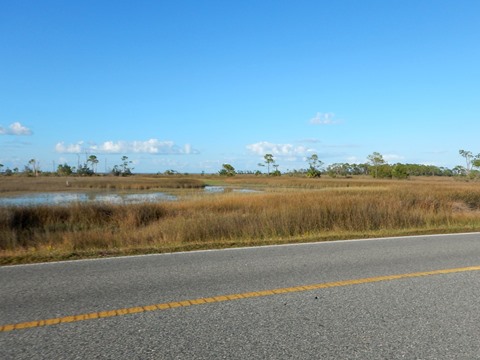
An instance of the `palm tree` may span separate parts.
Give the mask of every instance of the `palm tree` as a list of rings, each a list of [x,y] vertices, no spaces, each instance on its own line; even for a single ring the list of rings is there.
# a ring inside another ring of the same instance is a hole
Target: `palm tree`
[[[267,174],[270,175],[270,164],[273,164],[275,161],[272,154],[265,154],[264,158],[267,165]]]
[[[94,155],[90,155],[88,159],[87,158],[87,162],[90,162],[92,165],[92,170],[95,174],[96,172],[96,168],[99,161],[97,157]]]
[[[35,176],[38,176],[38,170],[37,161],[34,159],[30,159],[28,163],[32,166],[33,174],[34,172]]]

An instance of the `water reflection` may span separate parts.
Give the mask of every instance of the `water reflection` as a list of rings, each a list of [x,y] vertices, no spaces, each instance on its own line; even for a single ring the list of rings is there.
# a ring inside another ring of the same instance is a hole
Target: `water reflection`
[[[150,202],[175,201],[178,197],[160,192],[156,192],[154,193],[146,193],[142,194],[138,193],[123,194],[113,193],[47,193],[29,194],[17,196],[0,198],[0,206],[25,206],[48,205],[60,205],[72,203],[95,202],[99,203],[128,204]]]
[[[225,188],[221,186],[205,186],[204,189],[205,192],[208,193],[220,193],[225,191]]]
[[[130,204],[154,202],[177,201],[179,197],[162,192],[144,193],[128,193],[104,192],[72,192],[64,193],[47,192],[43,193],[36,193],[5,197],[0,197],[0,206],[27,206],[50,205],[64,205],[74,203],[84,203],[89,202],[115,204]],[[215,186],[205,186],[203,194],[211,194],[231,192],[248,193],[262,192],[261,191],[243,188],[241,189],[233,189],[229,187]]]
[[[230,191],[234,192],[247,193],[255,193],[260,192],[262,191],[256,190],[243,188],[241,189],[237,189],[227,188],[220,186],[205,186],[204,191],[208,193],[220,193]]]

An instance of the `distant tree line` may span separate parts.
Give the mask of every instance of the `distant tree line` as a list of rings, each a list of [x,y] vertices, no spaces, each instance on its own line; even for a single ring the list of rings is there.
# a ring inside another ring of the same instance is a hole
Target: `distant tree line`
[[[317,154],[313,154],[306,158],[308,164],[308,168],[289,170],[284,174],[291,176],[304,176],[314,178],[318,178],[323,175],[327,175],[331,177],[350,177],[358,175],[366,175],[381,179],[393,178],[398,179],[406,179],[412,176],[456,176],[472,178],[480,178],[480,154],[474,156],[471,151],[460,150],[459,154],[465,158],[466,165],[465,167],[458,165],[452,169],[431,165],[402,163],[388,164],[383,155],[378,152],[374,152],[367,157],[367,162],[358,164],[354,163],[333,163],[324,168],[324,163],[319,159]],[[262,168],[267,167],[267,176],[281,176],[278,166],[272,154],[267,154],[264,156],[265,162],[257,164]],[[230,176],[237,174],[249,174],[262,175],[263,173],[259,170],[254,172],[250,171],[236,171],[232,165],[228,164],[223,164],[223,168],[219,171],[219,175]],[[275,171],[271,173],[269,165],[275,166]]]
[[[3,170],[4,165],[0,163],[0,174],[5,176],[18,175],[34,176],[45,175],[68,176],[92,176],[97,174],[97,165],[99,161],[96,155],[90,155],[84,163],[79,163],[77,167],[71,166],[67,163],[59,164],[54,172],[43,171],[40,169],[40,165],[38,161],[34,159],[29,160],[28,164],[24,166],[23,172],[17,168],[11,169],[7,168]],[[110,173],[116,176],[128,176],[133,174],[132,172],[133,168],[131,167],[132,161],[129,161],[127,156],[123,156],[120,164],[114,165]]]
[[[400,163],[388,164],[380,152],[374,152],[367,156],[367,163],[335,163],[325,166],[316,153],[306,158],[307,168],[301,169],[288,170],[282,175],[296,176],[303,176],[313,178],[319,178],[324,175],[332,177],[350,177],[358,175],[366,175],[381,179],[389,178],[406,179],[412,176],[451,176],[464,177],[472,179],[480,179],[480,154],[474,155],[470,150],[459,150],[459,155],[464,158],[465,166],[458,165],[451,169],[432,165]],[[22,170],[17,167],[11,169],[0,163],[0,175],[5,176],[19,175],[34,176],[45,175],[68,176],[92,176],[96,174],[99,161],[96,155],[90,155],[83,164],[79,163],[77,167],[71,166],[66,163],[58,165],[55,172],[43,172],[38,161],[34,159],[29,160]],[[260,169],[254,171],[250,170],[237,171],[231,164],[224,163],[218,173],[222,176],[234,176],[238,174],[277,176],[281,176],[278,163],[273,154],[267,153],[258,165]],[[128,176],[133,174],[132,162],[126,156],[122,156],[119,164],[113,166],[110,173],[115,176]],[[165,170],[164,175],[181,175],[176,170]],[[261,171],[266,168],[266,175]]]

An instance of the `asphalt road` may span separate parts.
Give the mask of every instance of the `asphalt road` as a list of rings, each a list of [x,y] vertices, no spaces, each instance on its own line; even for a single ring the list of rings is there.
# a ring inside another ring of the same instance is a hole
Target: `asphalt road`
[[[480,272],[476,269],[441,274],[424,272],[480,266],[480,233],[351,241],[143,256],[6,267],[0,268],[0,330],[0,359],[388,359],[480,359]],[[96,313],[160,304],[179,304],[183,301],[214,298],[225,300],[187,306],[79,321],[69,317],[74,315]],[[11,330],[6,325],[56,319],[70,319],[68,323]],[[336,283],[334,287],[305,290],[302,285]],[[399,274],[414,274],[420,271],[422,275],[393,279],[377,277]],[[361,278],[374,279],[361,284],[351,284],[346,281]],[[268,290],[291,288],[289,293],[272,293]],[[230,294],[244,294],[242,299],[221,297]],[[268,296],[245,296],[260,291],[267,291]]]

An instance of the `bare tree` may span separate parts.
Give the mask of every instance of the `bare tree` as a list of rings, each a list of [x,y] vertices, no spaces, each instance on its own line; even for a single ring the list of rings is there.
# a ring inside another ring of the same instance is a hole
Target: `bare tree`
[[[471,167],[471,163],[473,156],[472,152],[470,151],[463,150],[459,150],[459,154],[463,157],[465,158],[466,164],[466,170],[467,176],[469,175]]]

